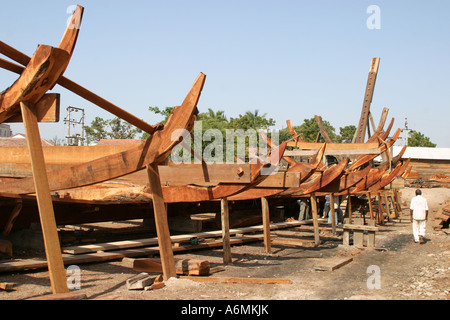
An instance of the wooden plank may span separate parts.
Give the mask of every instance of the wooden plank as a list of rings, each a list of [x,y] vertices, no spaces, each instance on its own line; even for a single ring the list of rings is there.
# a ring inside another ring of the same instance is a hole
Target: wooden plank
[[[333,257],[335,258],[328,259],[324,261],[320,261],[315,267],[314,265],[314,269],[318,271],[333,271],[353,261],[353,257]]]
[[[208,260],[188,259],[184,259],[180,260],[175,260],[175,266],[177,275],[196,275],[201,276],[210,274],[210,264]],[[144,258],[134,260],[133,265],[133,270],[139,272],[162,273],[162,266],[159,259]]]
[[[148,177],[150,186],[152,193],[152,199],[154,211],[156,229],[158,237],[158,241],[162,263],[164,279],[166,280],[171,277],[175,277],[176,273],[174,260],[169,228],[168,225],[167,214],[163,197],[158,169],[158,164],[152,164],[147,166]]]
[[[290,245],[299,246],[303,246],[304,243],[314,243],[315,245],[315,240],[311,239],[301,239],[283,238],[277,237],[271,240],[271,242],[274,244]]]
[[[248,278],[226,277],[202,277],[184,276],[179,278],[181,278],[190,280],[198,282],[219,283],[234,283],[257,284],[290,284],[293,282],[289,279],[273,278]]]
[[[63,261],[65,265],[81,264],[119,260],[128,257],[140,257],[159,254],[159,247],[153,246],[134,249],[133,248],[121,250],[105,252],[89,253],[76,255],[64,256]],[[44,259],[29,259],[31,260],[7,261],[0,262],[0,272],[14,272],[26,270],[34,270],[47,268],[47,261]],[[216,248],[222,246],[222,241],[216,241],[212,243],[209,242],[197,245],[190,245],[173,247],[174,252],[182,252],[191,250],[212,248]],[[235,245],[264,240],[263,239],[263,235],[259,235],[251,236],[250,235],[243,237],[235,237],[230,240],[230,244]]]
[[[82,300],[87,299],[87,297],[85,293],[77,292],[69,292],[65,293],[58,293],[49,295],[45,295],[36,297],[33,297],[26,300],[46,300],[50,301],[63,300]]]
[[[264,240],[264,250],[267,254],[271,253],[270,229],[270,217],[269,206],[267,198],[263,197],[262,199],[261,197],[262,213],[263,226]]]
[[[166,166],[160,166],[159,169],[161,181],[163,185],[185,185],[189,184],[204,185],[216,185],[220,183],[251,183],[251,164],[219,164],[215,163],[189,164],[180,164],[170,163]]]
[[[227,264],[232,262],[231,252],[230,239],[229,216],[229,211],[228,202],[226,198],[222,198],[221,201],[221,220],[222,230],[223,252],[223,260],[224,264]]]
[[[343,227],[344,230],[351,230],[368,231],[379,231],[379,228],[377,227],[366,225],[360,225],[348,224],[344,224]]]
[[[42,231],[43,233],[44,243],[53,293],[64,293],[68,292],[65,269],[62,258],[60,245],[54,213],[53,209],[53,205],[49,188],[41,142],[40,134],[36,117],[32,109],[28,104],[21,102],[20,104],[25,128],[28,146],[31,158],[33,176],[36,192]]]
[[[47,93],[36,103],[34,108],[38,122],[59,122],[60,114],[60,94],[56,93]],[[5,123],[18,123],[16,122],[22,123],[23,121],[22,116],[23,115],[19,114],[6,120]]]
[[[75,255],[103,251],[108,251],[133,248],[151,246],[156,246],[158,243],[158,237],[152,238],[121,241],[85,245],[65,247],[61,250],[65,253],[71,254]],[[194,237],[200,238],[203,237],[222,237],[222,230],[217,230],[215,231],[210,231],[171,236],[172,243],[175,243],[188,240]],[[310,220],[274,223],[270,225],[271,230],[275,230],[300,226],[305,225],[309,225],[313,223],[311,219]],[[254,226],[229,229],[230,235],[248,233],[263,232],[263,224]]]
[[[299,187],[302,177],[300,172],[290,172],[280,171],[276,173],[268,176],[265,180],[258,184],[258,188],[262,187],[281,188]]]

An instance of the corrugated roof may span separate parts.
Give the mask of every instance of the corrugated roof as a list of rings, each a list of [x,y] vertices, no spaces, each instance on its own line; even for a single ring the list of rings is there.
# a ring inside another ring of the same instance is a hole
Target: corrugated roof
[[[414,159],[442,160],[450,160],[450,148],[440,148],[418,147],[407,147],[405,152],[402,158],[405,159],[409,158]],[[393,156],[396,156],[401,150],[403,146],[393,146]]]

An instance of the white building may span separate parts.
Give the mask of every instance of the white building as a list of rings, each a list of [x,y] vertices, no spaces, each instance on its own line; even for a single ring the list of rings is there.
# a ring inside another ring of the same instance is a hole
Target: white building
[[[12,130],[10,129],[10,125],[9,125],[2,123],[0,125],[0,137],[8,137],[12,136]]]

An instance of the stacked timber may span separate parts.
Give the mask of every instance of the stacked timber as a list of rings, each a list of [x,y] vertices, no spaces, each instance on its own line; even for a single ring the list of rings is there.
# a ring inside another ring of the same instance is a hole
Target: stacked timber
[[[450,219],[450,203],[447,203],[442,209],[440,213],[436,214],[436,215],[433,220],[432,224],[434,229],[437,230],[441,230],[449,227]]]

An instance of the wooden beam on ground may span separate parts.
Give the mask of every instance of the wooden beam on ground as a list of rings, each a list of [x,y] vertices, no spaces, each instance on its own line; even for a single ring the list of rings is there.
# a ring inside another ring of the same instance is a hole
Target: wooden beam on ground
[[[204,277],[186,276],[182,276],[181,279],[187,279],[199,282],[218,283],[235,283],[258,284],[290,284],[293,282],[289,279],[265,278],[248,278],[226,277]]]
[[[121,249],[137,248],[140,247],[154,246],[158,245],[158,237],[152,238],[120,241],[84,245],[64,247],[62,252],[74,255],[103,251],[111,251]],[[214,231],[209,231],[171,236],[172,243],[175,243],[187,241],[194,237],[201,238],[216,238],[222,236],[222,230],[216,230]],[[283,222],[271,224],[271,230],[276,230],[312,224],[312,220],[304,220],[302,221]],[[263,224],[254,226],[229,229],[230,235],[249,233],[262,232],[263,230]]]
[[[152,199],[154,211],[156,229],[157,233],[161,259],[162,261],[163,274],[165,281],[172,277],[176,277],[176,273],[170,234],[168,224],[167,214],[163,197],[160,179],[157,164],[151,164],[147,166],[148,177],[152,195]]]
[[[175,260],[175,266],[177,275],[195,275],[202,276],[210,274],[210,264],[208,260],[183,259],[181,260]],[[134,260],[133,265],[133,270],[139,272],[162,273],[162,267],[159,259],[144,258]]]
[[[32,107],[22,101],[20,105],[26,133],[26,137],[31,159],[33,176],[37,197],[40,218],[48,266],[53,293],[66,293],[69,291],[67,286],[66,273],[64,267],[53,207],[48,181],[38,125],[37,119]]]
[[[223,260],[224,264],[228,264],[232,262],[231,249],[230,240],[229,217],[229,211],[228,202],[227,198],[222,198],[221,201],[221,220],[222,230],[223,252]]]
[[[271,249],[270,228],[270,215],[268,202],[267,198],[263,197],[261,199],[262,211],[262,215],[264,234],[264,249],[267,254],[271,253]]]
[[[311,207],[314,230],[314,236],[315,244],[316,246],[320,244],[319,228],[318,219],[317,199],[316,195],[314,193],[310,195],[311,201]]]
[[[321,261],[315,266],[314,267],[315,270],[320,271],[333,271],[353,261],[353,257],[338,257],[340,256],[329,259],[324,260],[326,261]]]

